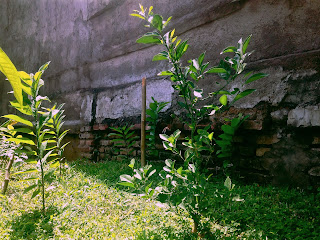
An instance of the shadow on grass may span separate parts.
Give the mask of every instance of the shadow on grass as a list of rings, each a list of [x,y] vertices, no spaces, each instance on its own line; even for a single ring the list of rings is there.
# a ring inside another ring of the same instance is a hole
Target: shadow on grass
[[[189,240],[194,240],[198,239],[198,235],[197,234],[193,234],[190,232],[185,231],[183,232],[179,232],[177,233],[175,229],[172,227],[169,227],[160,229],[162,231],[159,231],[159,229],[155,231],[143,231],[141,232],[137,235],[135,237],[136,240],[147,240],[151,239],[156,240],[161,240],[165,239],[170,240],[180,239]]]
[[[83,173],[86,175],[102,181],[109,186],[116,186],[119,181],[120,175],[125,174],[132,174],[132,169],[128,167],[129,162],[121,161],[107,161],[99,162],[95,163],[88,160],[79,160],[70,164],[75,170]],[[151,163],[152,166],[157,169],[158,173],[162,168],[165,163],[160,163]],[[153,177],[157,177],[156,173]]]
[[[46,210],[44,217],[41,210],[37,209],[29,211],[23,212],[22,215],[13,218],[11,225],[12,231],[10,235],[10,239],[14,240],[21,239],[48,239],[54,235],[54,225],[53,221],[52,216],[60,214],[59,213],[56,207],[51,207]]]

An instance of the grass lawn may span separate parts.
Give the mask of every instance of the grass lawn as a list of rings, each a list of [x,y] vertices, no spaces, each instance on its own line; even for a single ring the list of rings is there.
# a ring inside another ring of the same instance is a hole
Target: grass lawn
[[[125,173],[129,173],[131,169],[127,167],[127,163],[112,162],[89,163],[84,160],[71,164],[63,179],[56,179],[47,197],[48,209],[45,218],[41,214],[41,204],[39,196],[31,200],[31,191],[23,195],[23,189],[31,183],[14,180],[10,182],[7,196],[0,195],[0,239],[198,239],[191,232],[192,221],[185,212],[176,213],[162,206],[158,206],[156,202],[142,200],[127,193],[125,188],[116,184],[120,175]],[[320,239],[320,195],[294,189],[275,188],[270,186],[246,185],[237,184],[232,194],[225,189],[218,178],[214,178],[210,192],[211,204],[208,214],[208,218],[203,220],[211,230],[213,239]],[[160,169],[162,165],[158,163],[156,167]],[[1,181],[4,176],[1,171]]]

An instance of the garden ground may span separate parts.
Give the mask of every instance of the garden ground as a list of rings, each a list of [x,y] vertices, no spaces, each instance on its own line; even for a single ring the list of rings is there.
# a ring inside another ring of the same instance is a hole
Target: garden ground
[[[195,239],[199,237],[191,234],[192,222],[185,212],[174,212],[152,201],[146,201],[135,196],[130,195],[125,187],[117,185],[120,175],[131,171],[127,163],[110,161],[106,162],[93,163],[86,161],[78,161],[70,165],[62,179],[57,178],[48,192],[47,200],[48,208],[44,218],[40,209],[41,205],[39,197],[31,199],[31,193],[23,194],[24,190],[31,182],[18,181],[18,174],[10,184],[7,196],[0,195],[0,239],[7,239]],[[237,183],[233,191],[229,192],[223,185],[223,177],[213,177],[210,192],[211,207],[208,211],[208,218],[203,220],[203,228],[210,229],[207,239],[318,239],[320,235],[320,194],[308,192],[300,189],[279,188],[254,184],[248,185]],[[158,169],[162,168],[162,163],[155,163]],[[156,175],[154,181],[158,180]]]

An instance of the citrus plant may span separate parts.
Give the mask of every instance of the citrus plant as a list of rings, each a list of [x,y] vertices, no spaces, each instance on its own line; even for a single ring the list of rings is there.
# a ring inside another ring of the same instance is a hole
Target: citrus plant
[[[14,173],[15,175],[20,174],[29,174],[36,173],[36,175],[24,180],[29,180],[34,183],[25,189],[25,193],[33,189],[32,198],[40,194],[42,201],[42,210],[45,214],[45,197],[46,185],[49,185],[47,189],[50,190],[50,185],[53,181],[54,169],[50,167],[50,163],[49,158],[57,156],[54,152],[60,139],[56,139],[57,129],[58,125],[54,125],[55,116],[62,110],[60,109],[42,107],[44,102],[50,102],[49,97],[40,95],[40,88],[45,84],[41,77],[45,70],[48,68],[49,62],[40,67],[37,73],[33,74],[28,74],[22,71],[18,72],[11,61],[1,49],[0,54],[0,69],[6,76],[9,80],[13,88],[16,100],[10,102],[11,106],[15,108],[19,113],[19,115],[12,114],[4,115],[3,117],[18,123],[21,127],[10,130],[18,133],[13,135],[5,140],[11,142],[22,145],[27,149],[26,153],[28,156],[28,163],[32,166],[27,170]]]
[[[135,11],[130,15],[143,19],[146,23],[145,27],[153,30],[138,38],[137,43],[162,45],[163,50],[153,57],[152,61],[168,61],[171,66],[171,68],[158,74],[160,76],[167,76],[171,79],[173,88],[178,91],[181,101],[178,101],[178,105],[185,110],[187,118],[185,122],[191,130],[191,134],[186,143],[189,147],[192,157],[187,159],[201,168],[202,158],[201,150],[211,151],[213,147],[199,144],[199,140],[204,135],[211,137],[210,133],[208,129],[198,132],[198,123],[209,115],[213,115],[217,111],[221,111],[226,109],[239,100],[255,91],[255,89],[245,89],[245,85],[267,76],[266,74],[249,72],[244,77],[240,77],[246,66],[245,60],[252,52],[247,52],[247,48],[252,36],[247,37],[244,41],[241,38],[236,46],[230,46],[224,49],[221,54],[231,53],[234,57],[225,57],[218,66],[213,67],[209,67],[209,62],[205,62],[205,53],[203,53],[197,58],[189,60],[187,65],[183,65],[182,59],[189,47],[188,40],[183,41],[175,35],[175,29],[171,30],[166,30],[171,19],[171,16],[166,20],[160,15],[154,13],[152,5],[148,10],[140,4],[140,9]],[[221,79],[217,83],[220,88],[205,95],[203,89],[199,87],[198,82],[213,73],[218,75]],[[231,89],[230,84],[235,81],[241,82],[241,88],[235,88]],[[201,102],[209,99],[212,104],[203,105]]]
[[[147,144],[148,154],[152,157],[157,157],[159,153],[155,146],[156,144],[156,130],[157,124],[159,120],[159,113],[167,106],[169,102],[160,102],[156,101],[152,96],[152,101],[149,105],[149,107],[146,111],[147,116],[148,115],[146,119],[150,128],[146,130],[147,134]]]

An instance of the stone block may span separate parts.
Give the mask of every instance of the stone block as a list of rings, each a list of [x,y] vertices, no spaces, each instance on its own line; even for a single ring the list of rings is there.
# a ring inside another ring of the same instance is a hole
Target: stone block
[[[283,108],[285,109],[280,109],[273,112],[270,113],[272,114],[270,114],[273,120],[280,121],[286,119],[288,115],[289,111],[290,110]]]
[[[86,132],[84,133],[80,133],[79,136],[80,139],[94,139],[94,135],[92,133]]]
[[[288,117],[287,124],[291,126],[298,127],[320,126],[320,109],[319,105],[315,105],[317,106],[298,107],[294,109],[289,112]]]
[[[94,140],[86,140],[86,144],[84,145],[89,146],[95,145],[94,144]]]
[[[256,156],[261,157],[267,152],[268,152],[272,149],[270,148],[260,148],[256,149]]]
[[[89,153],[81,153],[81,156],[84,158],[91,159],[93,154]]]
[[[309,175],[313,176],[320,177],[320,166],[316,166],[316,167],[311,168],[308,172]]]
[[[93,151],[93,148],[89,146],[84,145],[86,146],[80,148],[78,149],[82,152],[89,152]]]
[[[273,135],[267,135],[259,136],[257,139],[257,144],[261,144],[270,145],[276,143],[280,141],[280,138],[279,140],[276,134]]]
[[[320,137],[314,137],[312,143],[312,144],[317,145],[315,144],[320,144]]]
[[[100,140],[100,145],[105,146],[111,146],[112,144],[113,143],[109,140]]]
[[[80,128],[80,132],[90,132],[92,130],[91,126],[83,126]]]
[[[104,153],[105,152],[105,148],[104,147],[100,147],[99,150],[100,153]]]
[[[261,120],[247,120],[242,124],[242,128],[244,129],[253,130],[262,130],[263,128],[263,121]]]

